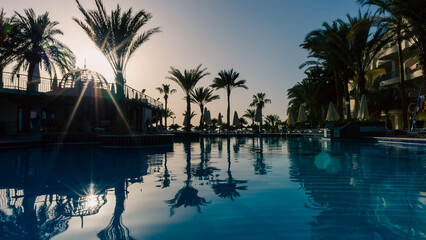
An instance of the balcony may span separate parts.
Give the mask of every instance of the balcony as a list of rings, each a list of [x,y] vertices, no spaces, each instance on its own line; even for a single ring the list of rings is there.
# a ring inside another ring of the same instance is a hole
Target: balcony
[[[395,43],[394,45],[390,45],[389,47],[382,51],[379,57],[379,60],[392,60],[392,59],[396,60],[398,57],[398,47]],[[405,55],[409,52],[410,48],[409,50],[410,43],[408,41],[404,40],[402,43],[401,47],[402,49],[403,55]]]
[[[398,48],[396,45],[394,45],[384,50],[380,55],[379,60],[389,60],[397,58]]]
[[[19,74],[15,74],[4,72],[3,75],[3,89],[15,90],[22,91],[27,91],[28,83],[27,85],[28,79],[27,75]],[[33,81],[33,87],[34,91],[32,92],[40,93],[44,93],[52,91],[52,84],[53,80],[51,79],[41,77]]]
[[[374,81],[378,81],[379,82],[379,86],[382,87],[398,83],[400,82],[400,78],[399,74],[400,74],[399,70],[397,70],[380,76]]]
[[[422,76],[422,72],[419,66],[419,64],[416,64],[415,67],[409,68],[411,67],[407,68],[406,69],[406,80],[412,80],[414,79]]]

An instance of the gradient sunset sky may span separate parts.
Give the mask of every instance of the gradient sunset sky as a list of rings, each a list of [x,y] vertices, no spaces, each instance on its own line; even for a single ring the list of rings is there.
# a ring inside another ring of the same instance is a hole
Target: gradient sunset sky
[[[208,86],[220,70],[233,68],[240,73],[240,79],[246,79],[249,90],[235,89],[231,96],[231,113],[236,110],[241,117],[249,106],[253,95],[263,91],[272,102],[265,107],[264,114],[278,114],[282,120],[286,120],[287,90],[304,77],[303,71],[298,69],[299,65],[307,60],[307,52],[299,47],[307,33],[320,27],[324,21],[330,22],[338,18],[346,19],[345,14],[356,15],[359,7],[354,0],[191,0],[103,0],[108,11],[112,10],[118,2],[124,11],[131,7],[136,11],[144,8],[154,16],[146,27],[161,26],[162,32],[155,35],[137,51],[128,64],[126,77],[128,85],[139,90],[146,89],[146,94],[154,98],[163,97],[154,89],[164,83],[169,84],[179,92],[169,97],[169,106],[176,115],[176,123],[182,125],[185,104],[182,91],[177,84],[165,78],[171,66],[182,70],[192,68],[202,63],[211,74],[200,81],[198,86]],[[33,8],[38,15],[48,11],[51,19],[60,23],[58,27],[65,33],[60,39],[72,49],[77,58],[77,66],[82,68],[86,59],[87,68],[100,72],[112,83],[114,77],[109,65],[103,56],[79,26],[73,21],[72,17],[82,18],[82,14],[78,11],[76,2],[72,0],[8,0],[1,3],[8,17],[15,11],[22,13],[24,8]],[[219,90],[220,99],[206,105],[213,117],[217,117],[218,113],[226,114],[226,90]],[[191,109],[198,114],[191,122],[197,126],[200,113],[198,106],[193,104]],[[86,9],[94,9],[94,0],[80,0]]]

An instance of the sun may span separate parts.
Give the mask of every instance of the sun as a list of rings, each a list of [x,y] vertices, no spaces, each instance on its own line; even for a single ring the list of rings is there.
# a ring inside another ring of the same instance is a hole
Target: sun
[[[81,69],[86,67],[88,69],[101,73],[105,77],[108,82],[114,82],[115,77],[112,68],[106,59],[106,57],[102,54],[100,50],[96,48],[93,44],[88,44],[85,46],[80,46],[73,51],[76,56],[76,67]]]

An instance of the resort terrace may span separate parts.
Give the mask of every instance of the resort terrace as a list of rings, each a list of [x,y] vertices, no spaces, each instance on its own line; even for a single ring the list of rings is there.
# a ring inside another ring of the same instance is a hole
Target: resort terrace
[[[0,93],[16,93],[21,94],[27,91],[28,83],[28,76],[24,74],[13,74],[9,72],[3,72],[3,85],[0,89]],[[38,80],[32,80],[37,86],[36,91],[32,91],[28,92],[32,95],[35,95],[52,93],[56,88],[63,89],[69,89],[75,87],[71,81],[67,81],[60,85],[58,82],[55,84],[54,78],[38,77]],[[125,84],[124,89],[124,94],[127,100],[136,100],[146,104],[154,108],[163,109],[163,104],[159,101]],[[96,89],[110,90],[113,95],[116,89],[116,83],[108,83],[106,84],[96,84],[94,85]],[[102,76],[98,76],[99,78],[103,78]],[[59,82],[62,80],[57,80]],[[57,87],[56,84],[59,84]],[[15,90],[17,91],[10,91]]]

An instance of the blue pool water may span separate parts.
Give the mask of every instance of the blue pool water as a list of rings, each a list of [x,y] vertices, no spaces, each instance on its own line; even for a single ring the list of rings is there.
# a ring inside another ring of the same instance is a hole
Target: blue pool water
[[[168,147],[138,148],[106,148],[94,145],[76,145],[54,146],[7,150],[0,150],[0,239],[198,239],[412,239],[426,239],[426,147],[377,144],[362,142],[331,142],[326,140],[305,138],[205,138],[197,142],[176,143]]]

